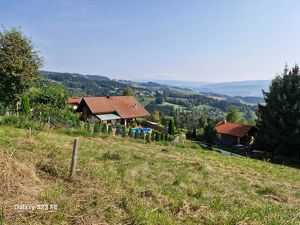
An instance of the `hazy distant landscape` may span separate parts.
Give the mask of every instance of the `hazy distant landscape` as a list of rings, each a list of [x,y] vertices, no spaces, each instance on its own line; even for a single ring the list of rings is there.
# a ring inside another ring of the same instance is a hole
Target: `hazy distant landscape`
[[[268,91],[271,80],[254,80],[240,81],[215,83],[209,82],[184,81],[168,80],[155,80],[155,82],[162,84],[180,87],[188,88],[192,89],[196,91],[221,94],[232,96],[250,96],[263,97],[262,90]]]

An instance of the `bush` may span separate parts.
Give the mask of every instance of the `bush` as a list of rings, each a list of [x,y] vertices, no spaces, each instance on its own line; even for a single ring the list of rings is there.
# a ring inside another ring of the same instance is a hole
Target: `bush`
[[[144,139],[143,140],[145,139],[145,134],[143,130],[141,130],[140,135],[140,139]]]
[[[98,122],[96,122],[94,126],[94,134],[99,134],[100,132],[100,123]]]
[[[116,127],[116,135],[122,135],[122,126],[119,124],[117,124]]]
[[[122,126],[122,137],[126,138],[125,137],[127,136],[127,132],[125,126]]]
[[[112,129],[112,125],[110,123],[108,126],[108,134],[112,134],[113,130]]]
[[[155,141],[155,131],[153,130],[151,134],[151,141]]]
[[[134,129],[130,128],[128,134],[129,137],[134,138],[134,135],[133,130]]]
[[[158,131],[155,136],[155,141],[160,141],[160,133]]]
[[[2,124],[8,125],[12,125],[16,126],[18,125],[20,120],[18,116],[14,115],[6,115],[4,116],[3,117],[1,123]]]
[[[133,128],[137,127],[137,123],[134,121],[133,120],[130,124],[130,127]]]
[[[105,123],[103,123],[102,128],[101,130],[103,134],[107,134],[108,132],[107,124]]]
[[[150,133],[148,133],[150,132],[146,133],[146,142],[149,143],[150,143]]]

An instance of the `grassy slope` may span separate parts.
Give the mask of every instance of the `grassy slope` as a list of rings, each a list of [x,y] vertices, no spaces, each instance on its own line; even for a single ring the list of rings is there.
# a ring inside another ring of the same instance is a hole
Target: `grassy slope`
[[[196,145],[189,143],[172,146],[138,143],[134,141],[117,137],[80,137],[77,175],[74,181],[68,181],[68,177],[73,137],[56,132],[43,132],[29,139],[25,130],[0,126],[0,199],[4,208],[4,218],[5,224],[32,223],[36,221],[47,224],[151,224],[300,224],[300,170],[245,158],[240,158],[203,150]],[[58,212],[47,212],[19,213],[11,208],[15,203],[58,203]]]

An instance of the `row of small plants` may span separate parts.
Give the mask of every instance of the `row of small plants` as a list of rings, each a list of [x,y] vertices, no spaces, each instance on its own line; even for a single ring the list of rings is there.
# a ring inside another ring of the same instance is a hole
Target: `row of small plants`
[[[71,133],[75,135],[97,135],[101,133],[102,134],[112,135],[113,134],[117,136],[134,138],[135,139],[146,140],[147,144],[151,141],[155,141],[159,142],[170,141],[174,139],[171,135],[154,130],[153,129],[151,133],[147,132],[145,132],[142,130],[138,131],[137,129],[135,132],[131,126],[128,130],[123,126],[120,124],[113,125],[111,124],[95,122],[91,122],[87,121],[87,122],[83,123],[81,127],[81,129],[77,130],[69,131],[71,130],[66,131],[66,133],[71,134]]]

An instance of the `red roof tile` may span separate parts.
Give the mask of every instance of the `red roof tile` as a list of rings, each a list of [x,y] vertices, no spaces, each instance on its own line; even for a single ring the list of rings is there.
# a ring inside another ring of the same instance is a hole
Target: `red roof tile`
[[[80,104],[80,103],[82,99],[81,98],[77,98],[71,97],[69,99],[68,97],[68,102],[71,104]]]
[[[220,122],[216,125],[215,129],[217,133],[225,134],[238,137],[242,137],[246,134],[253,128],[255,127],[247,125],[246,125],[234,123],[228,122]]]
[[[144,108],[133,96],[115,96],[111,97],[87,97],[83,98],[83,101],[79,104],[81,105],[85,103],[86,103],[89,108],[93,114],[97,114],[112,113],[116,112],[118,114],[123,118],[130,118],[141,117],[150,115],[150,113],[146,110]],[[81,107],[79,106],[78,110],[80,111]]]

